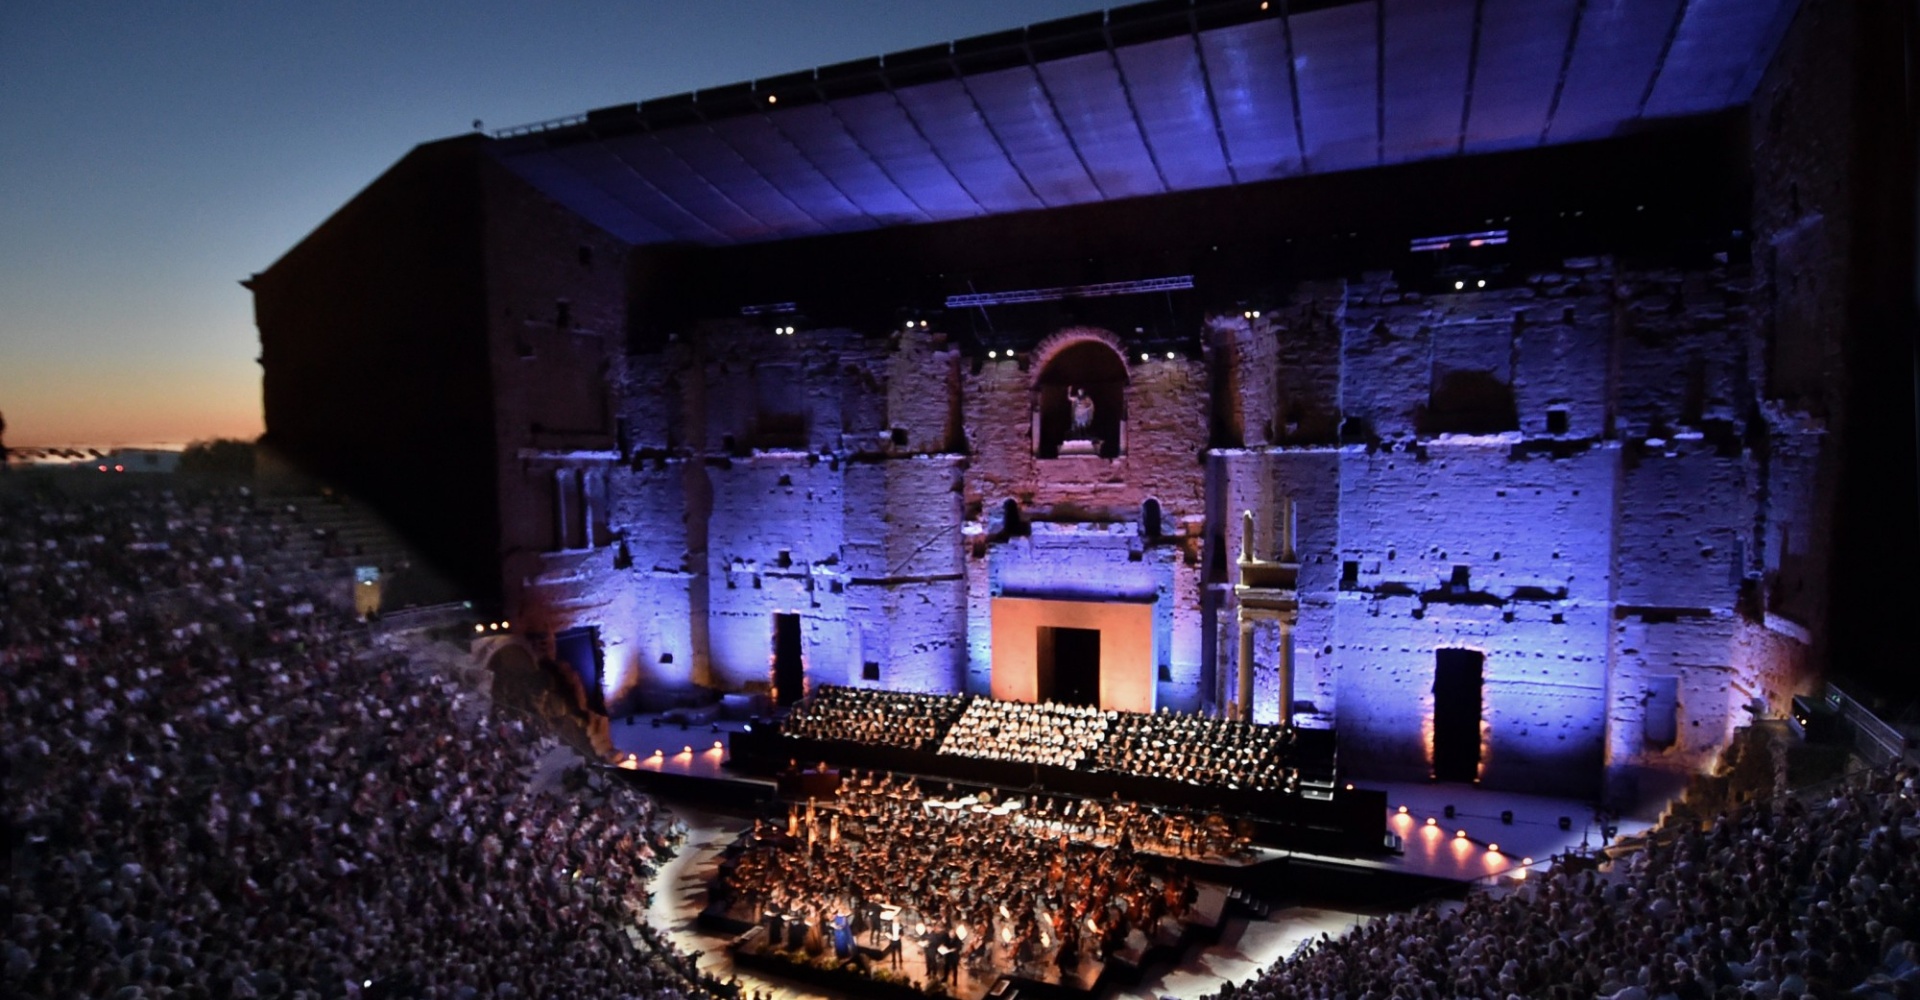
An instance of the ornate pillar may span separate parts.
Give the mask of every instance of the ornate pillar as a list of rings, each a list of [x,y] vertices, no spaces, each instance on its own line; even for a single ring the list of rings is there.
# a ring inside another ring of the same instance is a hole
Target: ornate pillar
[[[1279,722],[1283,725],[1290,725],[1293,712],[1294,696],[1294,644],[1293,631],[1297,616],[1294,612],[1279,616],[1278,684]]]
[[[1237,691],[1237,704],[1240,720],[1250,722],[1254,719],[1252,707],[1254,656],[1254,621],[1246,617],[1244,610],[1236,610],[1239,633]]]

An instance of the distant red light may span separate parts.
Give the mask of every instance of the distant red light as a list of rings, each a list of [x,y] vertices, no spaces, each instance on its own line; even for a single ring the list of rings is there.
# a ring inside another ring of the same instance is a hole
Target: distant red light
[[[98,471],[103,472],[103,473],[107,471],[107,466],[103,465],[98,466]]]
[[[115,465],[113,470],[117,473],[123,473],[125,470],[123,465]]]

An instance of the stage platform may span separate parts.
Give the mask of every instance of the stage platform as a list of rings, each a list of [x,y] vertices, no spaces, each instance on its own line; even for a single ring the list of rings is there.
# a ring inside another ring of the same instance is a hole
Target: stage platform
[[[1301,849],[1258,843],[1248,866],[1281,859],[1294,862],[1296,880],[1306,869],[1322,867],[1415,880],[1413,884],[1380,890],[1395,895],[1419,891],[1419,879],[1471,884],[1518,872],[1528,857],[1540,869],[1555,855],[1597,850],[1607,845],[1591,802],[1491,791],[1460,783],[1364,782],[1364,787],[1385,796],[1380,826],[1401,838],[1400,852],[1346,852]],[[731,737],[748,726],[740,721],[705,721],[686,725],[662,716],[640,715],[611,721],[614,747],[634,757],[623,765],[637,781],[663,795],[751,815],[777,797],[773,778],[728,768]],[[1616,834],[1627,837],[1647,830],[1649,823],[1620,818]],[[1501,813],[1512,811],[1512,825],[1502,823]],[[1453,820],[1444,816],[1447,805],[1456,807]],[[1569,829],[1559,829],[1560,816],[1569,819]],[[927,776],[926,780],[945,782],[945,777]]]
[[[1228,981],[1243,981],[1325,932],[1336,936],[1382,914],[1404,909],[1425,899],[1457,897],[1472,883],[1511,871],[1519,859],[1489,858],[1483,846],[1491,833],[1505,852],[1510,842],[1532,852],[1540,868],[1550,853],[1579,852],[1584,832],[1589,849],[1600,847],[1599,831],[1589,825],[1591,810],[1579,802],[1480,791],[1463,785],[1385,785],[1390,803],[1409,805],[1409,819],[1392,821],[1393,829],[1423,824],[1428,811],[1441,823],[1446,804],[1457,807],[1454,828],[1409,843],[1406,854],[1362,859],[1321,856],[1263,848],[1232,866],[1207,867],[1192,874],[1255,903],[1225,903],[1218,937],[1192,944],[1129,985],[1110,978],[1097,993],[1101,1000],[1149,1000],[1214,992]],[[756,805],[735,805],[757,794],[771,803],[773,783],[729,776],[716,761],[700,762],[690,756],[676,763],[665,755],[653,770],[629,776],[645,780],[665,778],[679,786],[706,790],[692,801],[663,790],[663,806],[686,821],[692,833],[684,849],[659,869],[647,919],[685,950],[703,952],[700,967],[723,978],[734,974],[778,1000],[823,1000],[854,995],[877,996],[872,990],[854,993],[737,962],[726,947],[735,935],[702,929],[699,919],[722,854],[759,811]],[[904,967],[924,981],[924,965],[914,968],[918,950],[910,949]],[[1453,834],[1463,828],[1479,849],[1455,845]],[[1036,982],[1021,997],[1059,996]],[[962,973],[962,990],[991,990],[992,982],[974,983]],[[1516,814],[1513,826],[1502,825],[1499,813],[1508,808]],[[1621,823],[1622,836],[1645,829],[1643,824]],[[1557,819],[1568,815],[1571,830],[1559,831]]]

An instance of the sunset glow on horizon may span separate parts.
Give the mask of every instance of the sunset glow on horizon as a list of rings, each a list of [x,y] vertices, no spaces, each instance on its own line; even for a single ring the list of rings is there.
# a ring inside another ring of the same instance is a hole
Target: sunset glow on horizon
[[[177,445],[218,437],[253,439],[263,431],[258,337],[243,279],[268,267],[416,145],[468,131],[478,118],[488,130],[886,53],[1104,8],[1088,0],[930,0],[908,5],[872,0],[829,0],[803,5],[763,0],[728,0],[697,5],[603,0],[555,7],[492,1],[477,5],[174,6],[83,1],[15,7],[0,16],[0,133],[10,137],[0,182],[12,194],[0,208],[0,407],[9,447]]]

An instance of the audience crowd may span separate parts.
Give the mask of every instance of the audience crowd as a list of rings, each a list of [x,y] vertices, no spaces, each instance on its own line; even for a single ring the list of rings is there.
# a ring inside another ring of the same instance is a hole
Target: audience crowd
[[[273,554],[302,528],[284,508],[263,509],[242,492],[195,491],[178,484],[81,498],[15,485],[0,490],[0,738],[8,774],[9,877],[3,978],[8,995],[63,998],[487,997],[699,997],[731,994],[633,916],[646,899],[647,862],[658,850],[650,800],[616,782],[593,800],[530,788],[532,762],[553,740],[372,639],[351,615],[348,578],[323,565],[277,565]]]
[[[1196,899],[1196,886],[1159,858],[1135,853],[1125,842],[1098,844],[1021,820],[1018,805],[981,795],[939,800],[925,795],[912,778],[852,775],[831,804],[792,806],[784,823],[759,820],[723,863],[715,901],[738,920],[762,923],[775,947],[820,953],[832,942],[842,957],[853,957],[858,940],[867,939],[883,964],[901,967],[905,943],[915,944],[928,981],[956,980],[962,965],[987,977],[1017,969],[1051,978],[1048,967],[1076,976],[1085,961],[1103,960],[1124,949],[1144,950],[1165,919],[1177,927]]]
[[[1463,907],[1431,907],[1380,919],[1337,939],[1325,937],[1253,981],[1220,991],[1222,1000],[1487,998],[1539,997],[1548,1000],[1804,1000],[1901,1000],[1920,995],[1920,816],[1920,771],[1902,766],[1850,784],[1808,806],[1795,798],[1751,803],[1706,824],[1668,824],[1646,849],[1601,865],[1561,866],[1510,891],[1475,893]]]
[[[784,731],[793,736],[825,740],[839,740],[906,749],[931,750],[966,705],[963,695],[939,695],[822,685],[806,699],[795,705],[786,720]]]

